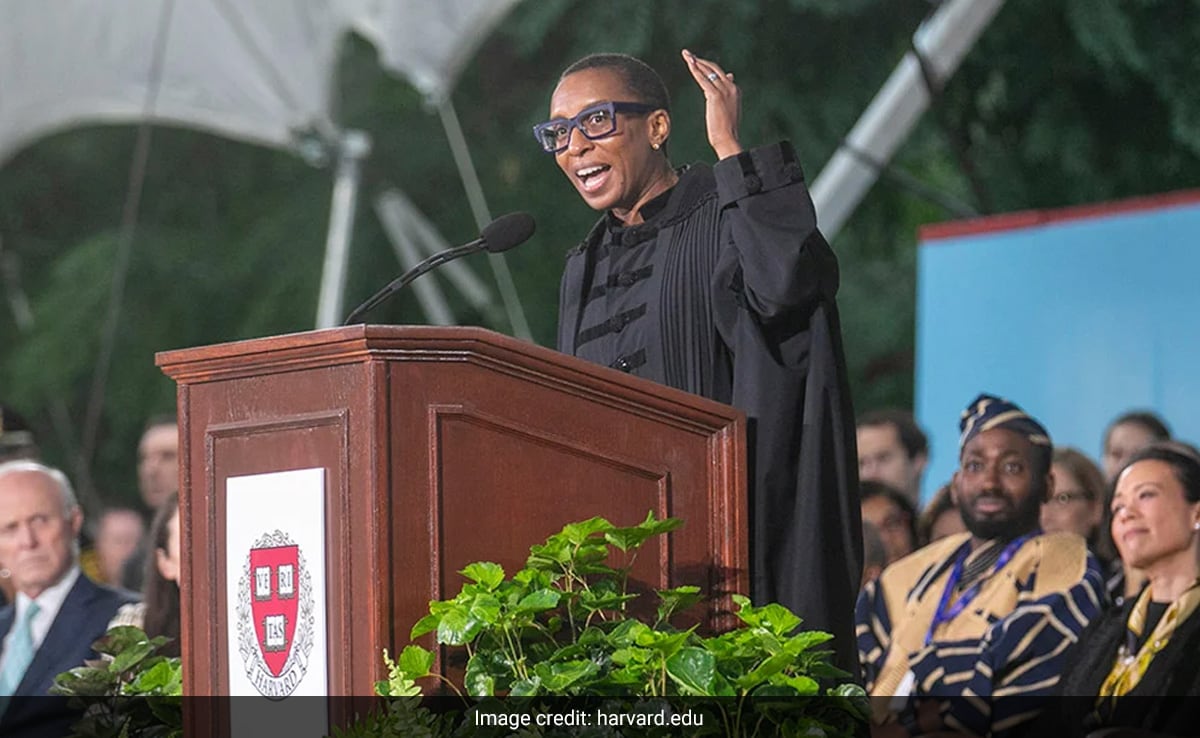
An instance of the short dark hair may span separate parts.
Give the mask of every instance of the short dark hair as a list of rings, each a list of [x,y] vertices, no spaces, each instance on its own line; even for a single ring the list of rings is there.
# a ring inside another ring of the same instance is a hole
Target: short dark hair
[[[1111,422],[1106,429],[1104,437],[1104,444],[1107,448],[1108,440],[1112,432],[1117,426],[1129,424],[1138,425],[1151,434],[1155,441],[1166,441],[1171,439],[1171,432],[1165,421],[1153,411],[1147,410],[1135,410],[1124,413]]]
[[[1137,462],[1147,460],[1157,460],[1168,464],[1183,488],[1185,497],[1189,503],[1200,502],[1200,451],[1189,444],[1173,441],[1162,441],[1150,445],[1134,453],[1122,468],[1122,472]],[[1120,473],[1116,476],[1119,480]]]
[[[911,412],[899,409],[887,408],[868,412],[861,416],[856,427],[874,427],[887,425],[895,428],[901,443],[904,447],[910,459],[928,452],[928,441],[926,435],[917,424]]]
[[[583,57],[569,66],[560,76],[560,81],[573,73],[591,69],[611,69],[618,72],[635,99],[631,101],[644,103],[670,112],[670,97],[662,78],[654,69],[644,62],[630,55],[615,53],[597,53]]]
[[[143,432],[150,430],[151,428],[168,425],[177,426],[178,422],[176,414],[172,413],[161,413],[150,416],[146,421],[143,427]]]
[[[908,520],[907,528],[912,546],[914,551],[918,546],[917,519],[917,511],[910,499],[901,491],[885,483],[874,480],[862,480],[860,484],[860,501],[864,503],[871,499],[879,497],[887,499],[899,508],[906,516]]]

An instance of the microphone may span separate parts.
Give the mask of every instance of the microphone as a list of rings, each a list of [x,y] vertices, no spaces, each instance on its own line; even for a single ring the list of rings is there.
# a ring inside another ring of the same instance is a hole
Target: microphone
[[[526,212],[516,212],[501,216],[482,229],[480,237],[463,245],[440,252],[425,259],[381,289],[349,314],[342,325],[350,325],[419,277],[444,263],[472,253],[485,250],[491,253],[500,253],[516,247],[530,238],[535,230],[535,220]]]

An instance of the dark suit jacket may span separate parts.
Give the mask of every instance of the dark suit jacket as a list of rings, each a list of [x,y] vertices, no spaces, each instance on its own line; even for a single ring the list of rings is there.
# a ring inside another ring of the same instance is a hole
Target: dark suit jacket
[[[136,600],[135,595],[95,584],[81,573],[62,605],[43,642],[35,654],[14,697],[0,719],[0,736],[28,735],[49,736],[65,734],[67,728],[77,715],[68,709],[64,698],[46,698],[57,674],[84,664],[85,660],[98,658],[91,645],[106,632],[108,624],[120,606]],[[0,607],[0,646],[15,622],[15,605]]]

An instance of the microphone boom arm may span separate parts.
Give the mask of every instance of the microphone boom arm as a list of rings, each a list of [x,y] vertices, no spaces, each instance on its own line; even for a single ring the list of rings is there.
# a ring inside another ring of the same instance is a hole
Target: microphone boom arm
[[[342,326],[350,325],[385,301],[397,292],[421,276],[447,262],[474,252],[484,250],[485,240],[480,238],[463,245],[433,255],[425,259],[381,289],[347,316]]]

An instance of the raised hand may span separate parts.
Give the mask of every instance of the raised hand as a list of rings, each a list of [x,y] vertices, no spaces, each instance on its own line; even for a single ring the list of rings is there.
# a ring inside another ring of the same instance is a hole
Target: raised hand
[[[693,77],[705,96],[706,104],[706,127],[709,142],[720,160],[738,154],[743,150],[738,138],[738,129],[740,118],[740,90],[734,82],[734,74],[726,72],[714,62],[697,57],[685,48],[681,53]]]

